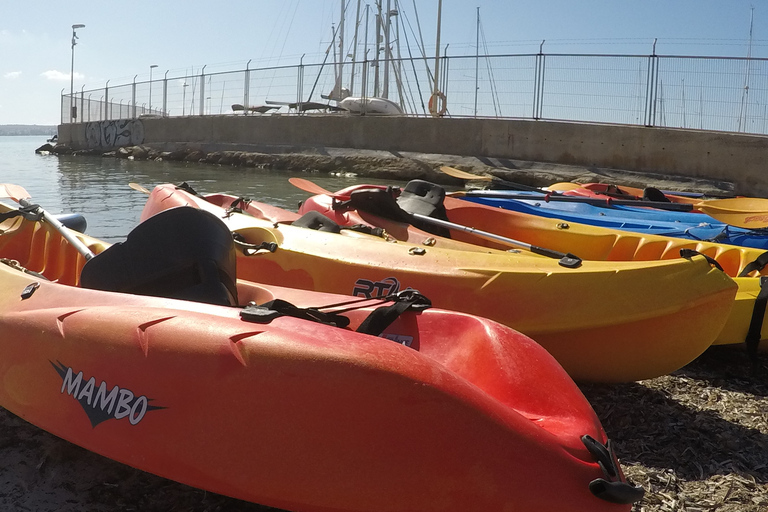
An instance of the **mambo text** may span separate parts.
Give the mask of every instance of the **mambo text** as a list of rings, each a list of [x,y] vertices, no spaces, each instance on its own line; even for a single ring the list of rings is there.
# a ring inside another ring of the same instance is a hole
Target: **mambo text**
[[[126,418],[133,425],[137,425],[144,417],[148,411],[163,408],[149,405],[150,399],[143,395],[137,396],[131,390],[114,385],[110,390],[105,380],[96,387],[96,379],[92,377],[85,381],[82,371],[75,373],[72,368],[59,364],[52,364],[62,379],[61,394],[65,393],[76,399],[84,409],[94,427],[105,420],[112,419],[120,420]]]

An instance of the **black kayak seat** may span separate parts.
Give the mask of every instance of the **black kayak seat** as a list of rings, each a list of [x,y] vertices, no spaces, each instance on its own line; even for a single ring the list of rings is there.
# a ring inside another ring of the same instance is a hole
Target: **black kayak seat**
[[[642,200],[647,201],[660,202],[664,202],[668,203],[671,202],[662,191],[656,188],[652,187],[646,187],[643,192]]]
[[[311,210],[292,223],[292,226],[297,227],[302,227],[315,230],[336,233],[341,233],[341,227],[331,219],[321,213],[314,210]]]
[[[410,214],[417,214],[441,220],[448,221],[447,213],[444,205],[445,191],[441,186],[422,180],[411,180],[407,184],[397,199],[397,204],[406,212]],[[414,220],[413,225],[421,229],[446,238],[450,237],[450,233],[448,229],[443,227],[421,222]]]
[[[125,241],[113,245],[87,262],[82,269],[80,283],[83,288],[187,300],[219,305],[234,306],[238,304],[236,285],[236,252],[232,234],[224,223],[211,213],[185,206],[170,209],[157,214],[141,223],[129,233]]]

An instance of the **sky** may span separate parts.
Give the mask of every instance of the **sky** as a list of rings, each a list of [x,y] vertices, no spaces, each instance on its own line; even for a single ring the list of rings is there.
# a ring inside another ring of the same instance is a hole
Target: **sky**
[[[111,87],[149,79],[152,65],[153,78],[180,76],[205,65],[208,73],[246,69],[279,65],[311,64],[321,62],[331,41],[332,26],[340,17],[340,0],[133,0],[127,3],[86,0],[43,2],[0,0],[0,124],[59,124],[61,120],[61,93],[70,91],[72,24],[82,24],[74,51],[74,91],[102,88],[108,80]],[[768,2],[733,0],[480,0],[473,1],[442,0],[441,47],[450,55],[475,55],[477,7],[488,54],[536,53],[543,40],[544,53],[650,54],[656,39],[656,54],[726,56],[768,58]],[[428,55],[434,55],[438,0],[402,0],[399,7],[415,24],[417,11]],[[358,0],[349,0],[349,19],[353,19]],[[753,14],[752,35],[750,40],[750,19]],[[349,20],[347,39],[352,37]]]

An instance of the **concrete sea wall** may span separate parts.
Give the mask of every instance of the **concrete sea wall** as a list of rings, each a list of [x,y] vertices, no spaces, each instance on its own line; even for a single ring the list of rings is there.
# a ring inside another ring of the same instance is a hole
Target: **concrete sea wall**
[[[542,121],[486,119],[446,119],[328,115],[283,116],[279,115],[251,116],[234,115],[106,121],[59,126],[59,142],[76,149],[107,150],[130,145],[189,145],[208,151],[268,147],[300,152],[306,149],[337,148],[384,151],[396,155],[407,152],[493,158],[496,166],[508,159],[659,174],[675,177],[698,178],[731,182],[737,194],[768,196],[768,173],[763,169],[768,156],[768,137],[731,133],[616,125],[604,125]]]

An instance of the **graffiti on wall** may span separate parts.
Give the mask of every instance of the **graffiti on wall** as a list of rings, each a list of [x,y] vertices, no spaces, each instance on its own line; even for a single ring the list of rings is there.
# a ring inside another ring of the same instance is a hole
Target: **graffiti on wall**
[[[144,127],[140,120],[131,119],[127,120],[113,120],[87,123],[85,128],[86,132],[86,141],[89,149],[101,149],[128,146],[135,146],[143,143],[144,139]]]

